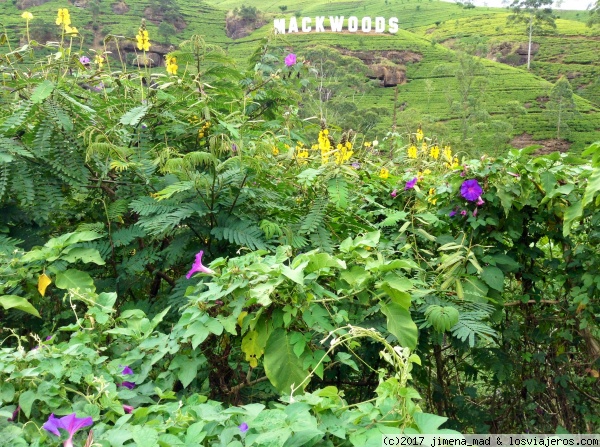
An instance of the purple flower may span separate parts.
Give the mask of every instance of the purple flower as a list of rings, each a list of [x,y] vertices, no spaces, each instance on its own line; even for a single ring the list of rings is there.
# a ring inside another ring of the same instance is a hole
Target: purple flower
[[[285,59],[285,62],[286,66],[290,67],[296,64],[297,59],[295,54],[294,53],[289,53]]]
[[[43,428],[57,436],[61,436],[59,429],[65,430],[69,435],[68,439],[64,441],[63,446],[66,447],[73,447],[73,443],[72,439],[75,432],[84,427],[92,425],[93,421],[91,417],[77,418],[75,412],[59,419],[55,418],[54,414],[51,414],[47,422],[43,426]]]
[[[476,217],[477,216],[478,208],[475,208],[472,214],[473,217]]]
[[[133,406],[127,405],[124,404],[123,407],[124,412],[127,414],[131,414],[133,412],[134,408]]]
[[[394,189],[390,194],[392,198],[395,198],[397,195],[397,189]]]
[[[238,147],[237,146],[234,142],[231,147],[232,152],[237,152]]]
[[[355,169],[360,169],[361,166],[360,163],[356,162],[354,162],[350,165]]]
[[[85,65],[89,65],[90,63],[90,59],[88,57],[84,56],[81,56],[79,60],[81,64]]]
[[[471,179],[463,182],[461,186],[460,191],[462,197],[469,201],[475,201],[482,195],[483,191],[476,179]]]
[[[414,188],[418,180],[418,178],[416,177],[406,182],[406,184],[404,190],[408,190]]]
[[[194,273],[198,272],[210,274],[214,274],[215,272],[207,267],[203,266],[202,261],[203,251],[201,250],[196,256],[195,261],[190,271],[187,274],[185,278],[190,279]]]
[[[47,336],[45,340],[48,341],[52,339],[53,337],[53,335],[48,335],[50,336]]]
[[[10,422],[14,422],[17,420],[21,407],[19,406],[17,406],[15,410],[13,412],[11,418],[8,418],[7,421]]]
[[[238,426],[239,430],[243,433],[247,432],[249,428],[248,424],[244,422]]]
[[[124,387],[130,390],[134,389],[135,387],[135,383],[127,381],[125,381],[117,385],[123,387]]]
[[[467,212],[466,210],[463,210],[459,213],[463,216],[466,216]]]
[[[450,210],[449,217],[454,217],[457,213],[457,211],[456,210],[452,210],[451,212]]]
[[[480,206],[486,203],[485,202],[481,197],[482,196],[479,196],[476,202],[476,206]]]
[[[132,369],[128,366],[123,366],[122,374],[125,375],[133,375],[134,373]]]

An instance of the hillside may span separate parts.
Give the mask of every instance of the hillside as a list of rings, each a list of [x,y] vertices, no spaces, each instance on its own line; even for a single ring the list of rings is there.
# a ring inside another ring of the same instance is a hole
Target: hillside
[[[333,125],[350,126],[352,121],[344,122],[344,116],[376,115],[368,131],[371,137],[382,137],[396,123],[399,130],[410,130],[422,125],[443,139],[476,151],[491,151],[511,145],[522,146],[543,139],[548,151],[556,148],[578,152],[599,138],[600,126],[600,28],[586,28],[584,12],[562,12],[555,31],[534,37],[534,54],[531,73],[524,69],[523,49],[527,40],[522,28],[506,25],[507,10],[491,8],[463,8],[451,3],[418,0],[302,1],[289,4],[285,1],[262,2],[254,0],[244,2],[241,14],[231,16],[231,11],[243,5],[237,0],[194,2],[187,0],[155,0],[145,3],[127,0],[110,3],[97,1],[78,1],[73,5],[63,1],[19,0],[14,3],[0,3],[0,11],[13,46],[18,35],[24,36],[21,10],[26,9],[35,15],[30,25],[32,36],[41,41],[57,39],[53,22],[58,7],[70,7],[73,24],[79,28],[83,37],[82,52],[91,47],[101,50],[104,37],[114,35],[132,38],[137,31],[141,18],[145,18],[153,46],[149,54],[155,65],[161,65],[165,54],[193,34],[201,34],[207,42],[225,47],[230,56],[241,62],[255,50],[260,40],[272,32],[274,18],[329,16],[398,17],[400,30],[397,34],[351,33],[287,34],[278,38],[282,54],[293,50],[302,59],[325,46],[336,51],[328,55],[358,68],[366,84],[358,92],[354,84],[361,78],[345,79],[343,73],[324,81],[335,94],[325,109],[337,102],[338,109],[327,116]],[[561,135],[566,141],[551,141],[558,131],[547,109],[551,87],[562,74],[569,79],[575,92],[576,112]],[[121,39],[119,49],[112,41],[108,47],[115,56],[121,50],[127,64],[136,62],[133,45]],[[485,52],[474,52],[484,58],[469,62],[453,50],[474,46],[473,42]],[[461,100],[457,92],[464,88],[464,68],[471,70],[468,95]],[[258,21],[244,19],[244,11],[256,14]],[[244,28],[237,34],[232,33],[232,26]],[[247,36],[233,40],[229,35]]]

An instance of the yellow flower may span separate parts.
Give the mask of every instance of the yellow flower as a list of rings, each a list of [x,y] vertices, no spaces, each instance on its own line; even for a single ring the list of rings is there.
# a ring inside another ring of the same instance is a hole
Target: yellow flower
[[[452,160],[452,154],[451,147],[449,146],[445,146],[444,149],[443,154],[444,158],[447,162],[451,162]]]
[[[98,66],[98,68],[102,68],[102,67],[104,63],[104,58],[100,55],[96,55],[94,59],[94,61]]]
[[[429,169],[425,169],[423,172],[424,176],[425,175],[431,174],[431,170]]]
[[[427,153],[428,149],[428,146],[426,142],[423,142],[421,146],[422,151],[423,153]]]
[[[72,27],[68,25],[65,25],[64,27],[65,33],[70,34],[78,34],[78,30],[76,27]]]
[[[149,51],[150,47],[149,36],[148,32],[145,28],[145,24],[142,24],[138,31],[138,34],[136,35],[137,45],[138,50]]]
[[[419,128],[416,133],[417,142],[423,140],[424,136],[424,135],[421,129]]]
[[[379,177],[383,179],[387,179],[389,176],[389,171],[388,169],[384,167],[385,168],[381,168],[379,175]]]
[[[64,8],[62,8],[58,10],[58,14],[56,20],[56,25],[60,25],[67,26],[71,24],[70,14],[69,13],[68,9]]]
[[[439,158],[440,153],[440,149],[438,145],[435,145],[431,147],[430,152],[430,156],[436,160]]]
[[[273,147],[272,150],[272,154],[275,156],[279,155],[280,152],[278,148],[277,147]]]
[[[364,142],[364,147],[371,147],[371,143],[369,142]]]
[[[412,145],[408,148],[408,157],[414,159],[418,158],[417,157],[417,150],[416,146]]]
[[[31,12],[26,11],[22,13],[21,17],[26,20],[29,21],[33,19],[33,16]]]
[[[168,57],[166,62],[166,69],[167,73],[174,75],[176,75],[178,70],[177,61],[175,57]]]

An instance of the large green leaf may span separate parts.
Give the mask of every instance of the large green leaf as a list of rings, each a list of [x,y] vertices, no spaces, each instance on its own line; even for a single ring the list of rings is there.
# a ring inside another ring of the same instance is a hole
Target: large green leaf
[[[84,263],[88,263],[92,262],[98,265],[104,265],[105,263],[97,249],[80,247],[75,247],[73,248],[68,248],[64,250],[60,257],[64,260],[71,263],[80,260]]]
[[[389,332],[395,336],[403,347],[407,347],[411,349],[415,349],[417,344],[418,332],[417,326],[412,319],[409,311],[400,305],[393,302],[385,304],[381,303],[381,311],[387,318],[387,327]]]
[[[17,309],[35,316],[40,317],[38,311],[24,298],[14,295],[4,295],[0,297],[0,305],[6,309]]]
[[[70,269],[63,272],[57,272],[55,286],[61,289],[89,289],[94,290],[95,288],[93,280],[89,274],[85,272],[75,269]]]
[[[264,366],[266,375],[275,388],[281,393],[285,394],[290,393],[292,385],[297,386],[306,378],[307,373],[302,366],[302,360],[297,357],[293,351],[293,346],[290,342],[290,336],[285,330],[280,328],[274,331],[269,338],[265,349],[264,360]]]
[[[481,274],[481,279],[490,287],[498,291],[502,292],[504,287],[504,275],[502,271],[498,267],[490,266],[485,266]]]

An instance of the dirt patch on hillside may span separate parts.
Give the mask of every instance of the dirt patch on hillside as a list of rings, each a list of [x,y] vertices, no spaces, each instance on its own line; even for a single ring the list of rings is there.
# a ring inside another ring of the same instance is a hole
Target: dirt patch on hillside
[[[256,30],[263,26],[268,22],[262,18],[258,18],[251,20],[245,19],[239,16],[230,13],[227,16],[225,22],[225,28],[227,36],[233,39],[237,39],[245,37],[251,34]]]
[[[161,11],[151,7],[147,7],[144,11],[144,17],[150,22],[156,25],[160,25],[161,22],[165,21],[169,23],[174,26],[177,32],[181,31],[187,27],[187,23],[184,21],[182,16],[178,14],[176,17],[170,17],[168,21],[165,18],[165,13]]]
[[[511,142],[512,147],[520,149],[530,146],[537,145],[543,146],[535,152],[534,155],[542,155],[554,152],[567,152],[570,148],[571,143],[563,140],[552,139],[540,140],[534,140],[531,135],[525,133],[515,137]]]
[[[113,3],[111,6],[112,11],[116,14],[122,15],[128,12],[130,8],[129,7],[124,1],[118,1],[120,2]]]
[[[418,63],[422,58],[421,54],[409,51],[397,51],[393,50],[381,51],[353,51],[342,48],[338,48],[339,52],[346,56],[351,56],[359,59],[371,68],[371,74],[367,76],[371,79],[379,79],[382,87],[391,87],[407,83],[405,64]]]
[[[51,0],[17,0],[15,4],[18,9],[21,10],[27,9],[32,7],[41,5],[46,3]]]

